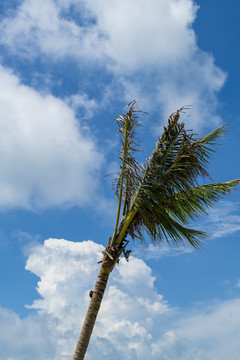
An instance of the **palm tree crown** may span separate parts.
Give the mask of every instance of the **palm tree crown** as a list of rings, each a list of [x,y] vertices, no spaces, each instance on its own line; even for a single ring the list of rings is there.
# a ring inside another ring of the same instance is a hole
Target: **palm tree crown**
[[[201,239],[206,236],[204,232],[188,228],[189,221],[205,213],[207,208],[211,206],[224,195],[231,192],[240,181],[240,179],[222,183],[213,183],[200,186],[198,182],[199,177],[209,177],[206,167],[211,156],[214,151],[212,147],[225,132],[225,128],[221,126],[207,135],[199,139],[190,131],[186,131],[184,123],[180,121],[180,115],[185,109],[184,107],[178,110],[169,117],[168,124],[164,129],[162,136],[157,140],[156,147],[143,166],[139,164],[134,157],[139,144],[135,138],[135,128],[140,125],[137,119],[136,100],[127,106],[128,112],[124,115],[117,118],[122,143],[120,157],[122,162],[121,171],[116,182],[116,192],[119,201],[117,217],[112,244],[120,245],[128,233],[133,239],[137,238],[143,242],[145,233],[149,235],[153,243],[158,244],[164,239],[177,243],[186,241],[195,247],[200,247]],[[122,207],[122,220],[119,227],[120,211]]]

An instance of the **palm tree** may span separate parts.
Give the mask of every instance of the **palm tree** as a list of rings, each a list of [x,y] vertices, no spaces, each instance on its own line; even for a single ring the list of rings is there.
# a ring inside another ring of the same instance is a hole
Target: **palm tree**
[[[76,348],[73,360],[83,360],[85,355],[107,283],[109,276],[119,259],[122,253],[128,258],[129,252],[125,252],[127,234],[131,236],[134,241],[135,237],[143,243],[146,233],[155,245],[160,245],[164,240],[175,244],[188,243],[195,248],[201,246],[202,239],[206,237],[206,233],[186,227],[190,221],[206,213],[206,209],[210,207],[224,195],[230,193],[240,181],[240,179],[221,183],[212,183],[200,186],[197,180],[201,177],[206,178],[209,174],[206,169],[207,164],[214,150],[212,148],[218,138],[225,133],[225,128],[221,126],[207,135],[199,139],[190,131],[185,130],[184,123],[180,122],[180,114],[185,111],[184,107],[174,113],[169,117],[168,122],[151,155],[143,165],[139,164],[134,157],[139,145],[135,137],[135,131],[139,124],[136,107],[136,101],[132,101],[125,109],[127,113],[117,118],[121,140],[121,149],[120,153],[121,165],[121,170],[115,183],[116,193],[118,197],[118,207],[115,228],[106,248],[103,252],[103,258],[97,281],[94,290],[90,292],[91,301],[88,310]]]

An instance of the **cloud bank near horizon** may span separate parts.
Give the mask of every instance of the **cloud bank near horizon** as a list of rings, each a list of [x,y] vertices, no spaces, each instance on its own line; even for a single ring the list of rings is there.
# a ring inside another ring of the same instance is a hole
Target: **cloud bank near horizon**
[[[184,310],[170,305],[157,290],[154,284],[155,278],[150,267],[141,259],[131,257],[129,263],[122,259],[119,265],[114,271],[111,277],[94,331],[88,353],[88,360],[93,359],[97,356],[99,360],[108,358],[145,360],[151,354],[151,359],[178,360],[210,360],[214,358],[221,360],[237,358],[238,350],[240,311],[240,298],[231,299],[227,301],[214,301]],[[29,256],[25,267],[38,277],[37,289],[40,298],[35,300],[29,307],[30,313],[26,318],[20,319],[17,314],[6,309],[0,308],[0,346],[3,350],[2,356],[7,359],[17,360],[20,358],[26,360],[47,358],[51,360],[70,360],[78,337],[81,325],[89,303],[89,291],[94,285],[97,275],[99,266],[97,262],[101,257],[103,246],[90,241],[76,243],[62,239],[48,239],[42,244],[35,247]],[[8,336],[11,331],[12,337]]]

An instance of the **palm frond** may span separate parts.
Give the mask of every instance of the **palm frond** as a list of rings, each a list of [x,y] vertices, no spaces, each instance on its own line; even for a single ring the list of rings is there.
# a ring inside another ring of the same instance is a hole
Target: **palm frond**
[[[137,112],[140,112],[136,108],[136,101],[132,101],[124,110],[128,109],[128,112],[124,116],[119,116],[116,120],[119,127],[120,138],[121,142],[121,148],[119,157],[122,163],[120,172],[117,179],[115,179],[116,188],[115,191],[119,201],[118,204],[118,208],[116,220],[113,237],[113,242],[116,235],[119,222],[121,206],[123,203],[123,213],[127,212],[129,208],[131,199],[135,191],[136,185],[136,180],[137,174],[139,170],[139,166],[137,162],[134,157],[135,152],[138,151],[138,142],[135,137],[135,128],[141,125],[139,123],[137,120]]]
[[[211,132],[200,139],[198,141],[199,143],[206,144],[210,144],[215,145],[216,143],[215,141],[219,139],[219,137],[223,136],[226,132],[226,128],[224,126],[220,126]]]
[[[168,242],[172,242],[176,244],[183,243],[186,241],[190,243],[193,247],[198,248],[200,245],[200,239],[204,238],[207,235],[203,232],[188,228],[175,219],[174,220],[174,216],[163,207],[157,206],[154,202],[149,200],[148,204],[145,203],[142,207],[138,209],[134,218],[128,229],[128,233],[132,236],[133,240],[135,237],[144,243],[145,233],[147,233],[151,240],[154,244],[160,244],[164,239]]]
[[[240,179],[234,180],[222,183],[213,183],[196,187],[176,193],[172,198],[169,198],[169,201],[164,205],[167,210],[171,215],[174,218],[181,222],[187,224],[191,218],[191,220],[197,218],[203,214],[207,214],[207,209],[214,206],[215,202],[221,199],[223,196],[232,192],[240,182]]]

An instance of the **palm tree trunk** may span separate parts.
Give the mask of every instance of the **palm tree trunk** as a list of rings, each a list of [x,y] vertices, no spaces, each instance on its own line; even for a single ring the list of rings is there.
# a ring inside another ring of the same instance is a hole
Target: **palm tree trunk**
[[[85,356],[90,339],[96,320],[97,316],[107,284],[110,272],[112,271],[121,254],[123,250],[122,248],[112,247],[107,246],[104,252],[103,250],[104,255],[101,268],[98,275],[94,290],[91,294],[91,300],[82,328],[76,347],[74,355],[72,360],[83,360]]]
[[[75,351],[73,358],[73,360],[83,360],[88,346],[93,329],[101,303],[107,284],[109,274],[101,272],[102,268],[99,273],[97,281],[93,292],[88,310],[84,321]]]

